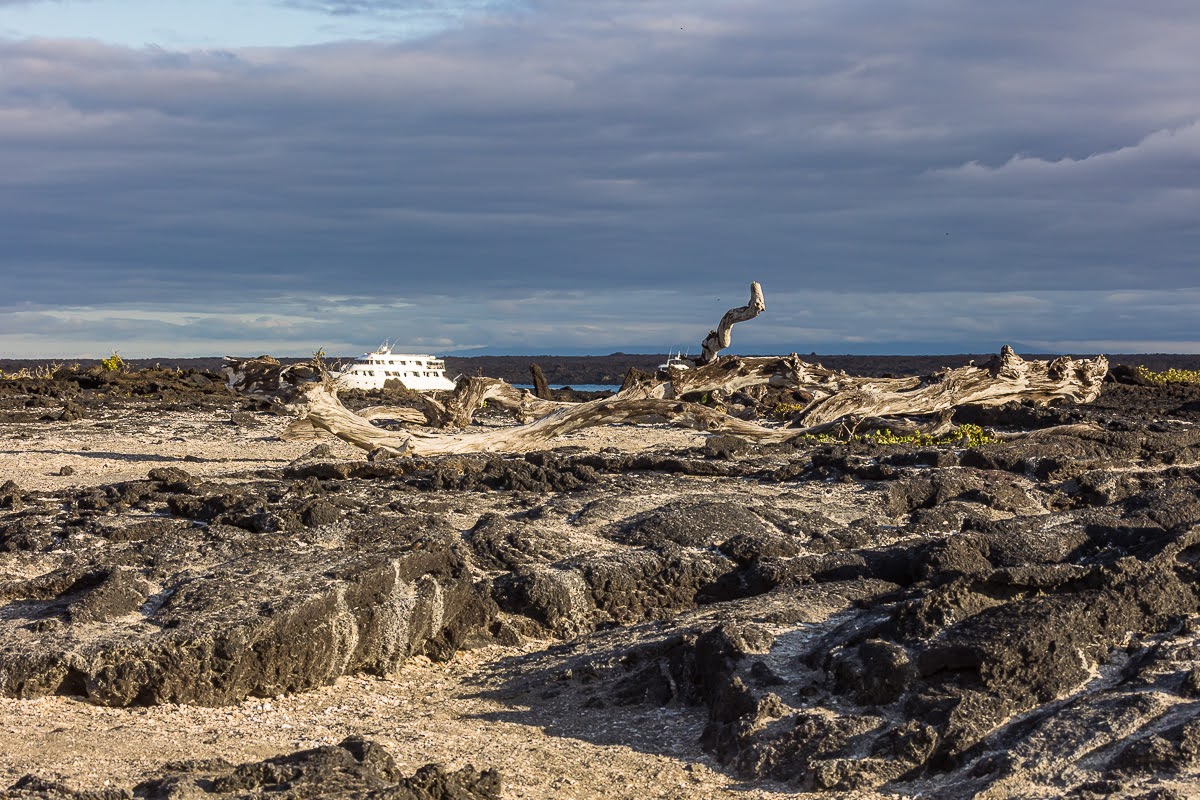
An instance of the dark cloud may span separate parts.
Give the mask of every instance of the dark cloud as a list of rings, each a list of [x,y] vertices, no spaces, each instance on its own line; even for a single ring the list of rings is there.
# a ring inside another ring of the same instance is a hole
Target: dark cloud
[[[353,315],[353,304],[332,304],[305,332],[355,341],[390,335],[386,315],[402,316],[406,336],[497,348],[667,348],[714,320],[751,278],[765,283],[770,310],[740,342],[789,348],[791,340],[880,351],[904,342],[997,345],[1003,341],[1197,341],[1182,312],[1149,313],[1155,303],[1190,309],[1200,234],[1200,105],[1193,82],[1200,69],[1200,8],[1180,2],[969,3],[933,0],[876,4],[606,2],[535,3],[423,41],[226,52],[135,51],[76,41],[0,41],[0,216],[7,228],[0,269],[19,278],[9,301],[31,312],[62,307],[144,308],[155,303],[206,312],[278,306],[280,297],[367,296],[386,306],[378,317]],[[677,315],[650,301],[640,310],[663,319],[621,326],[626,294],[643,292],[680,303]],[[331,13],[424,9],[425,3],[312,3]],[[142,319],[162,342],[217,335]],[[388,303],[411,303],[450,318],[387,312]],[[478,319],[454,323],[455,301],[426,304],[428,297],[455,298]],[[579,302],[533,302],[547,293],[581,293]],[[802,309],[812,296],[834,305],[840,315]],[[1122,320],[1116,296],[1137,312]],[[970,310],[951,314],[947,298]]]

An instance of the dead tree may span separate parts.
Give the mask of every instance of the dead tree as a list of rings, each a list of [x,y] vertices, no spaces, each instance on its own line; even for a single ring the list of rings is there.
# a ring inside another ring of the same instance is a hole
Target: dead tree
[[[696,362],[700,365],[704,365],[712,362],[720,351],[730,346],[732,328],[734,324],[752,319],[765,309],[765,303],[760,283],[752,282],[750,286],[750,300],[746,305],[728,310],[721,319],[716,330],[710,331],[701,346],[701,353]]]
[[[1025,361],[1007,345],[985,365],[947,369],[925,377],[881,378],[860,377],[805,362],[794,354],[788,357],[746,358],[723,357],[707,366],[675,374],[671,382],[657,384],[649,390],[657,396],[669,399],[719,390],[731,391],[761,384],[804,390],[815,398],[797,415],[802,425],[815,425],[852,415],[878,417],[934,414],[963,404],[996,405],[1023,399],[1045,404],[1059,398],[1079,403],[1091,402],[1098,396],[1109,365],[1103,355],[1094,359],[1075,360],[1065,356],[1051,361]]]
[[[555,410],[528,424],[481,432],[452,433],[417,430],[394,432],[381,429],[345,407],[338,398],[336,384],[307,365],[284,366],[269,356],[246,360],[228,359],[223,371],[231,388],[303,415],[310,424],[364,450],[383,449],[393,454],[429,455],[474,452],[518,452],[541,447],[557,436],[597,425],[665,421],[707,431],[729,431],[753,437],[780,440],[792,437],[796,432],[769,429],[737,419],[701,405],[681,401],[615,396],[582,403],[560,403]]]
[[[726,432],[765,442],[778,442],[813,434],[858,432],[885,427],[899,433],[916,429],[913,418],[932,417],[931,425],[919,426],[927,433],[946,427],[948,410],[963,404],[996,405],[1023,398],[1045,403],[1057,397],[1085,403],[1097,397],[1108,365],[1104,358],[1077,361],[1064,357],[1051,362],[1023,361],[1007,347],[985,367],[968,366],[922,378],[877,379],[856,377],[807,364],[796,357],[751,360],[725,357],[707,368],[728,375],[732,384],[743,386],[766,382],[805,389],[817,396],[798,417],[801,427],[777,428],[744,421],[698,404],[674,398],[646,396],[648,388],[661,395],[674,394],[658,384],[638,384],[614,396],[582,403],[558,403],[546,414],[527,424],[481,432],[387,431],[345,408],[337,397],[335,384],[310,369],[299,375],[271,358],[231,362],[224,368],[231,387],[302,412],[312,425],[366,450],[384,449],[395,454],[427,455],[474,452],[519,452],[542,447],[556,436],[599,425],[644,422],[666,422],[708,432]],[[722,385],[697,370],[689,378],[688,387]],[[501,386],[518,391],[498,380],[486,388],[490,392]],[[497,398],[512,396],[506,391],[488,395]]]
[[[436,428],[463,427],[470,425],[475,412],[489,402],[510,411],[522,422],[531,421],[569,404],[535,397],[527,390],[518,389],[499,379],[480,377],[466,377],[460,379],[454,392],[444,402],[428,396],[424,397],[426,419],[429,425]]]
[[[962,405],[996,406],[1017,400],[1026,400],[1044,404],[1060,399],[1086,403],[1098,398],[1109,364],[1103,356],[1088,360],[1076,360],[1065,356],[1049,361],[1025,361],[1007,345],[983,367],[970,366],[945,370],[923,378],[828,380],[821,387],[805,386],[818,396],[800,413],[799,420],[803,425],[815,425],[853,415],[867,414],[878,417],[920,414],[935,414]]]
[[[922,430],[928,433],[949,429],[952,409],[964,404],[997,405],[1016,400],[1090,402],[1098,396],[1108,367],[1105,357],[1080,360],[1063,357],[1050,361],[1024,361],[1006,346],[985,365],[949,369],[924,377],[886,378],[859,377],[805,362],[797,356],[748,358],[718,357],[695,369],[672,369],[665,378],[631,372],[617,395],[584,403],[545,401],[495,378],[462,378],[453,394],[444,401],[425,398],[424,419],[431,430],[388,431],[371,424],[369,417],[387,416],[412,421],[412,410],[402,415],[394,409],[369,409],[367,414],[350,412],[338,399],[336,385],[317,363],[283,366],[268,356],[247,360],[230,359],[223,370],[231,387],[297,413],[302,419],[288,429],[295,435],[323,430],[363,449],[423,455],[475,452],[518,452],[543,447],[551,439],[576,430],[607,424],[661,421],[710,432],[723,431],[770,443],[818,433],[850,433],[886,427],[897,433]],[[687,400],[700,394],[765,385],[801,390],[812,398],[787,428],[757,425]],[[447,428],[465,429],[486,401],[513,412],[523,424],[497,430],[449,432]],[[761,289],[754,283],[749,305],[728,311],[711,337],[722,347],[728,346],[731,325],[755,317],[763,308]]]

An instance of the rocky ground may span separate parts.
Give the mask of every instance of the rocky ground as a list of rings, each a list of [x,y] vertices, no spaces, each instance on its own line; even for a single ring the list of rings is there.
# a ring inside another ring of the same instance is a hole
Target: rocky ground
[[[123,376],[95,371],[0,383],[0,782],[18,797],[391,796],[402,798],[591,797],[1188,797],[1200,793],[1200,387],[1111,384],[1090,407],[961,409],[958,419],[1003,431],[1046,430],[1045,435],[976,447],[815,443],[767,446],[658,427],[615,427],[572,434],[547,453],[370,461],[340,442],[278,442],[286,421],[226,392],[212,374],[161,370]]]

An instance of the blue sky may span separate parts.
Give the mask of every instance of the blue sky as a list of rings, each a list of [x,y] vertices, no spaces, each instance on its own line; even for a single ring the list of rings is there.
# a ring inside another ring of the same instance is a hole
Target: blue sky
[[[520,2],[220,0],[206,4],[139,0],[0,0],[0,357],[160,356],[361,351],[388,337],[411,349],[460,354],[693,350],[726,308],[744,302],[751,279],[764,285],[768,311],[735,331],[735,349],[744,352],[990,352],[1005,344],[1040,352],[1200,352],[1200,5],[1178,0],[977,3],[966,0],[815,0]]]
[[[91,39],[127,47],[159,47],[167,49],[270,47],[294,47],[348,40],[382,40],[401,41],[433,35],[466,24],[467,17],[491,10],[515,10],[513,2],[469,0],[458,2],[324,2],[301,0],[270,2],[262,0],[205,0],[199,3],[165,0],[0,0],[0,33],[10,39],[31,37]]]

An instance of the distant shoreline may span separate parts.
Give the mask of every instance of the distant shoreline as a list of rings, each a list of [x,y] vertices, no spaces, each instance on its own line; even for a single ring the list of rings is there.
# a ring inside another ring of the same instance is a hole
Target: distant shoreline
[[[667,354],[635,354],[617,353],[601,356],[514,355],[510,356],[444,356],[449,376],[478,375],[499,378],[515,384],[531,384],[530,364],[539,364],[550,384],[577,386],[586,384],[619,385],[630,368],[651,372],[666,360]],[[946,367],[953,368],[963,366],[972,361],[981,364],[992,358],[990,354],[913,355],[869,355],[801,354],[802,359],[853,374],[875,376],[924,375]],[[1200,369],[1200,354],[1106,354],[1111,364],[1144,365],[1155,372],[1173,367],[1181,369]],[[157,367],[218,372],[223,362],[221,357],[185,358],[126,358],[129,368],[140,369]],[[11,373],[52,364],[77,365],[84,368],[99,364],[99,359],[0,359],[0,371]],[[1055,354],[1019,353],[1022,357],[1033,359],[1056,358]],[[280,358],[285,364],[306,360],[301,358]],[[348,360],[352,357],[334,356],[329,361]]]

